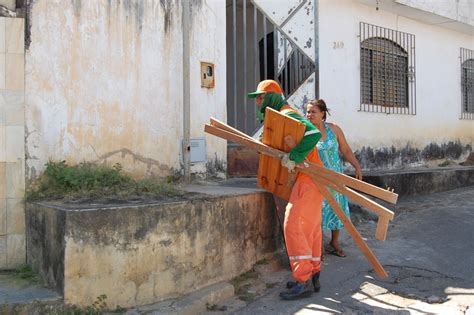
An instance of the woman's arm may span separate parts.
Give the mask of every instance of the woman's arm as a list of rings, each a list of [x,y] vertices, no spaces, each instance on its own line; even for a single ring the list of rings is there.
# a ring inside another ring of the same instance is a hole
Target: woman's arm
[[[362,171],[359,163],[352,150],[348,144],[341,128],[338,126],[334,124],[330,124],[330,126],[333,131],[336,135],[340,150],[345,160],[349,162],[355,169],[355,175],[357,179],[362,180]]]

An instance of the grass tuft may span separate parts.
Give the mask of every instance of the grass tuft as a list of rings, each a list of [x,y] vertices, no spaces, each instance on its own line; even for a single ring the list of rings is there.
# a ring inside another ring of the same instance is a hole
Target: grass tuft
[[[33,271],[31,267],[28,265],[24,264],[15,269],[13,272],[14,275],[19,278],[27,281],[31,283],[39,283],[40,279],[37,273]]]
[[[26,195],[26,200],[30,201],[60,199],[103,199],[108,197],[117,198],[125,198],[137,196],[164,197],[171,197],[182,196],[183,192],[176,188],[177,187],[168,181],[157,178],[148,178],[136,180],[123,173],[121,164],[116,164],[111,166],[85,162],[72,166],[68,165],[65,161],[49,161],[44,172],[36,182],[32,184]]]

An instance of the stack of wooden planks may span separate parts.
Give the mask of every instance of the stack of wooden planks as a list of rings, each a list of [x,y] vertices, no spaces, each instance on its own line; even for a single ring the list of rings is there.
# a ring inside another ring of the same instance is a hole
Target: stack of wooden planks
[[[281,198],[288,200],[292,186],[287,184],[291,181],[292,174],[288,174],[287,169],[281,167],[280,159],[289,149],[284,142],[284,137],[291,134],[297,142],[304,136],[304,125],[296,120],[271,109],[267,108],[265,116],[265,121],[263,137],[261,142],[230,126],[214,118],[210,118],[210,123],[205,125],[205,132],[229,141],[234,142],[261,153],[258,176],[258,185]],[[311,176],[321,193],[331,206],[358,247],[366,257],[379,277],[384,278],[388,276],[383,267],[334,198],[329,189],[342,193],[352,201],[375,213],[378,217],[378,221],[375,236],[377,240],[385,241],[389,222],[394,218],[394,213],[360,193],[363,193],[394,204],[397,202],[398,195],[393,192],[364,182],[338,172],[333,171],[312,163],[305,161],[296,166],[295,170]]]

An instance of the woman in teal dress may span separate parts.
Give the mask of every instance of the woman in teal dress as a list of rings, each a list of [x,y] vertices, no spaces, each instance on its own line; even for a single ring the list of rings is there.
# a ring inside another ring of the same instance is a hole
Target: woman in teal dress
[[[348,144],[341,128],[335,124],[326,122],[327,115],[329,112],[323,99],[310,101],[306,106],[306,116],[320,131],[322,136],[317,145],[318,152],[321,160],[326,168],[339,172],[343,172],[341,156],[355,168],[355,175],[357,179],[362,179],[362,173],[361,168],[356,158]],[[339,242],[339,231],[344,226],[326,200],[324,200],[322,211],[322,226],[323,230],[331,230],[332,237],[329,244],[331,248],[329,253],[342,257],[346,256]],[[332,191],[336,200],[349,218],[350,218],[348,202],[347,198],[338,192]]]

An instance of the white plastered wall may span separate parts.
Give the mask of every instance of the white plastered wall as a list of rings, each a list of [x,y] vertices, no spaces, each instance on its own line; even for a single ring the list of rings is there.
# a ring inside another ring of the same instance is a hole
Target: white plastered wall
[[[437,26],[429,25],[376,9],[373,7],[346,0],[322,0],[319,5],[320,15],[320,61],[320,95],[327,103],[332,112],[330,119],[342,127],[353,149],[359,149],[363,147],[381,148],[386,147],[400,149],[408,145],[421,149],[433,142],[439,144],[458,140],[465,144],[473,145],[474,131],[474,121],[461,120],[461,93],[459,47],[474,49],[474,37]],[[416,115],[402,115],[359,112],[360,97],[359,25],[361,21],[380,26],[413,34],[416,38]]]
[[[226,14],[225,1],[214,1],[210,0],[201,2],[199,10],[192,4],[191,18],[192,22],[190,47],[191,55],[191,77],[191,138],[200,138],[205,137],[207,146],[207,155],[208,163],[197,163],[192,165],[191,172],[205,174],[210,171],[212,176],[225,177],[227,142],[212,135],[204,134],[204,124],[208,122],[210,115],[224,122],[227,120],[226,87]],[[200,62],[214,63],[215,88],[201,88]]]
[[[85,1],[39,0],[32,3],[30,36],[31,40],[26,57],[27,176],[30,180],[42,171],[48,159],[60,160],[64,159],[71,163],[86,161],[121,163],[126,171],[139,176],[151,175],[166,176],[182,168],[181,143],[183,132],[182,37],[181,7],[179,1]],[[192,7],[192,23],[191,70],[191,100],[192,116],[191,137],[203,137],[201,122],[211,114],[225,121],[225,104],[219,100],[225,100],[225,88],[208,91],[201,90],[199,79],[199,60],[205,59],[216,64],[217,87],[225,86],[225,37],[218,25],[225,22],[225,14],[218,11],[224,9],[219,1],[202,1]],[[224,145],[212,139],[208,141],[208,156],[226,160]],[[212,47],[222,42],[222,50]]]

